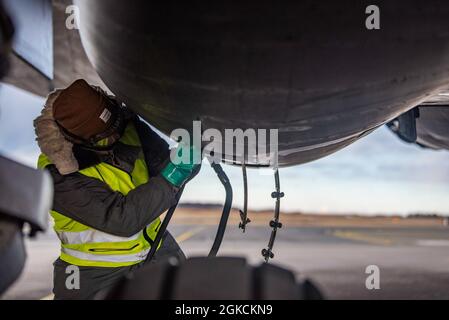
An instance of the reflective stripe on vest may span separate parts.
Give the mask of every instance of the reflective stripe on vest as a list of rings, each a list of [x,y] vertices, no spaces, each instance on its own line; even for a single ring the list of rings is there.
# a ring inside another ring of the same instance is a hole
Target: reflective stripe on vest
[[[134,254],[118,255],[102,255],[92,254],[76,250],[69,249],[64,247],[60,250],[65,254],[78,258],[76,259],[87,260],[94,262],[100,262],[100,263],[105,261],[115,263],[125,262],[126,263],[137,263],[141,261],[145,258],[148,253],[150,249],[147,249]]]
[[[138,239],[142,232],[140,232],[130,237],[121,237],[102,232],[98,230],[92,229],[87,229],[87,230],[79,232],[56,231],[57,234],[62,244],[77,244],[92,243],[115,242],[124,242]]]
[[[161,221],[157,218],[143,230],[130,237],[120,237],[97,230],[74,220],[56,211],[50,211],[55,223],[54,228],[61,242],[61,260],[80,266],[118,267],[136,264],[143,261],[148,253],[155,238]],[[139,158],[135,161],[133,170],[130,174],[118,168],[103,162],[96,165],[79,171],[82,174],[103,181],[114,191],[127,195],[129,191],[148,181],[148,171],[141,151]],[[125,144],[135,146],[141,146],[134,126],[131,122],[127,127],[120,141]],[[43,168],[50,164],[49,158],[42,154],[38,161],[38,167]]]

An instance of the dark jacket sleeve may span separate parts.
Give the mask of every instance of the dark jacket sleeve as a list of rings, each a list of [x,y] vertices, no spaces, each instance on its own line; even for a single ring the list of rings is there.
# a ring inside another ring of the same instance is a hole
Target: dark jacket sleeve
[[[147,182],[130,191],[126,196],[112,190],[104,182],[76,173],[62,176],[53,165],[46,168],[50,171],[54,181],[54,198],[53,209],[58,212],[79,222],[98,230],[118,236],[128,237],[138,232],[169,208],[176,203],[175,196],[177,191],[160,176],[152,178]]]
[[[163,139],[155,132],[145,123],[136,116],[134,120],[134,124],[138,135],[140,140],[146,163],[150,176],[157,176],[160,172],[167,164],[170,159],[170,152],[168,143]]]

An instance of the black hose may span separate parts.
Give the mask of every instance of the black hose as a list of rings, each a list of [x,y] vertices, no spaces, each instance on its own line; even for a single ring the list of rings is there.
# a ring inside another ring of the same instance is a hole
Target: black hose
[[[243,233],[246,231],[246,225],[251,221],[248,217],[247,209],[248,197],[247,176],[246,165],[244,160],[241,164],[242,168],[243,179],[244,195],[244,199],[243,210],[240,210],[240,215],[241,221],[239,224],[239,228],[241,228]]]
[[[225,189],[226,195],[225,203],[224,204],[220,221],[215,238],[213,245],[209,253],[208,257],[214,257],[216,256],[221,245],[226,228],[227,223],[232,205],[233,195],[232,187],[228,178],[226,174],[223,170],[220,164],[216,163],[209,159],[212,167],[215,172],[220,180]]]
[[[161,240],[173,215],[176,209],[184,189],[184,185],[183,185],[176,195],[176,202],[173,206],[169,208],[163,221],[161,225],[154,241],[146,258],[144,263],[150,262],[154,256]]]
[[[223,185],[225,189],[226,195],[225,203],[222,212],[221,218],[213,244],[208,256],[211,257],[215,257],[217,254],[222,242],[226,228],[227,223],[232,205],[233,196],[232,187],[228,178],[226,174],[223,170],[220,164],[215,163],[211,161],[211,165]],[[176,209],[183,191],[184,185],[179,191],[176,196],[176,204],[169,208],[154,241],[154,243],[149,252],[145,260],[145,263],[151,261],[155,254],[158,246]]]

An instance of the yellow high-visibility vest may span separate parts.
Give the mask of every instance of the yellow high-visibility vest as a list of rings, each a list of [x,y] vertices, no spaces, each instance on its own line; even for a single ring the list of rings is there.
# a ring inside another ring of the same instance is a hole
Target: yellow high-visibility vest
[[[156,238],[157,230],[161,223],[160,218],[157,218],[143,230],[130,237],[120,237],[97,230],[74,220],[53,210],[50,213],[54,220],[54,229],[61,242],[61,252],[60,259],[74,265],[83,266],[112,267],[119,267],[133,265],[144,261],[151,247],[150,243],[145,239],[144,231],[152,241]],[[119,192],[126,196],[129,191],[148,181],[149,177],[143,154],[141,151],[135,163],[131,174],[103,162],[79,171],[83,175],[103,181],[114,191]],[[141,146],[138,136],[133,124],[129,123],[119,142],[133,146]],[[38,168],[44,168],[51,163],[46,155],[40,154],[38,161]]]

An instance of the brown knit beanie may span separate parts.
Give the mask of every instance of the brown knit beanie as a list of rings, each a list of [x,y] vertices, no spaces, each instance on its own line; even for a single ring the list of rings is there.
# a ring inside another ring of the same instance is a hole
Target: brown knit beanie
[[[54,102],[53,107],[53,116],[57,123],[70,133],[85,140],[89,140],[92,137],[106,131],[114,120],[113,110],[112,106],[108,106],[106,97],[101,93],[93,88],[83,79],[79,79],[63,90]]]

